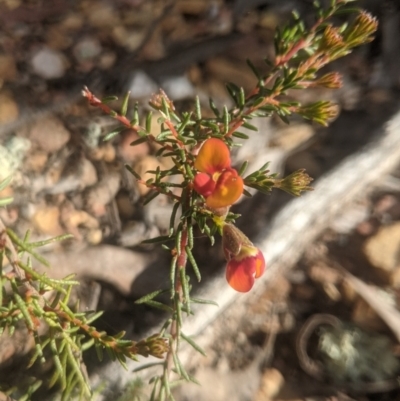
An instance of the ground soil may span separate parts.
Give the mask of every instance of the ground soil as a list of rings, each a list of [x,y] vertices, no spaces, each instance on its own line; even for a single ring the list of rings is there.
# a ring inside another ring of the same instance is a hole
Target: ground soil
[[[159,314],[146,308],[132,308],[132,301],[152,289],[156,279],[142,274],[153,261],[149,256],[156,253],[155,248],[141,245],[142,240],[163,232],[169,205],[162,202],[146,212],[141,206],[142,193],[123,171],[122,162],[139,163],[144,168],[152,166],[154,150],[146,147],[130,154],[127,144],[134,139],[129,132],[109,145],[98,141],[98,137],[114,128],[111,123],[79,98],[82,85],[88,85],[100,94],[115,94],[131,87],[140,101],[167,83],[176,91],[177,107],[190,107],[193,93],[214,97],[219,104],[229,101],[222,84],[229,80],[250,89],[254,79],[245,64],[246,57],[261,65],[263,56],[273,51],[273,28],[288,19],[290,8],[269,0],[247,10],[244,2],[179,1],[174,7],[163,1],[123,0],[108,2],[58,0],[51,6],[42,1],[25,2],[11,0],[0,5],[0,144],[9,150],[12,137],[29,139],[31,150],[20,155],[20,164],[7,168],[17,177],[9,195],[15,196],[15,204],[0,213],[5,223],[21,233],[28,227],[33,227],[33,236],[39,239],[72,231],[76,239],[49,250],[49,254],[82,252],[83,258],[88,247],[96,246],[100,255],[106,255],[108,245],[140,253],[141,267],[134,275],[108,281],[96,266],[96,260],[91,260],[92,271],[80,275],[90,294],[84,302],[106,311],[100,323],[105,329],[126,330],[133,338],[159,321]],[[350,366],[353,373],[361,363],[376,364],[376,379],[365,373],[335,375],[339,369],[321,349],[322,333],[333,327],[329,316],[339,318],[351,333],[350,338],[363,336],[355,328],[369,334],[367,343],[387,342],[388,354],[399,356],[399,340],[376,309],[345,281],[348,271],[372,288],[379,288],[396,309],[398,304],[400,231],[396,230],[400,218],[400,170],[382,178],[382,185],[371,194],[363,196],[313,243],[293,269],[279,276],[258,300],[249,301],[240,319],[228,310],[223,314],[212,345],[207,347],[208,359],[194,359],[193,374],[231,377],[225,383],[228,388],[234,382],[250,381],[245,374],[257,379],[252,393],[236,399],[261,400],[400,400],[397,382],[400,366],[387,372],[380,364],[384,352]],[[385,48],[395,48],[383,27],[390,23],[387,9],[400,21],[397,9],[388,2],[382,10],[373,1],[365,3],[382,18],[377,41],[334,65],[345,77],[343,89],[334,93],[290,94],[295,98],[310,101],[326,97],[338,102],[342,113],[327,129],[292,121],[297,130],[289,147],[283,139],[285,127],[276,119],[269,126],[270,145],[285,152],[278,165],[286,174],[304,166],[316,180],[369,141],[369,135],[395,112],[399,77]],[[267,223],[290,199],[284,194],[258,197],[244,227],[249,234],[256,234],[258,225]],[[34,63],[37,55],[53,59],[54,69],[43,70]],[[308,1],[291,1],[307,20],[310,8]],[[182,390],[177,399],[207,399],[205,395],[190,396]],[[135,70],[141,72],[140,85],[132,85]],[[304,331],[309,319],[316,324],[315,330]],[[378,251],[393,242],[383,256]],[[66,262],[65,274],[75,270]],[[366,346],[359,353],[369,355],[370,349]],[[90,191],[98,182],[102,182],[94,194]],[[219,396],[227,400],[226,387]],[[210,270],[209,277],[223,272]],[[89,136],[96,129],[100,135]]]

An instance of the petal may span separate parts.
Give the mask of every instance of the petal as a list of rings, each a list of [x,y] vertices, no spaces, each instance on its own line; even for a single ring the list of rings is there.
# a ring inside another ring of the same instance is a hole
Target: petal
[[[235,290],[239,292],[246,292],[250,291],[254,284],[255,279],[254,277],[255,273],[255,269],[254,258],[250,257],[247,257],[242,259],[232,259],[228,262],[226,272],[226,278],[230,286]]]
[[[233,169],[228,169],[222,173],[219,177],[214,191],[207,198],[206,203],[208,207],[215,209],[228,206],[234,204],[239,198],[243,192],[243,182],[242,178],[238,175],[237,171]]]
[[[230,286],[238,292],[246,292],[250,291],[254,284],[255,278],[259,278],[265,271],[265,260],[261,251],[253,245],[249,246],[243,246],[239,254],[230,259],[227,265],[226,278]]]
[[[260,250],[258,250],[258,253],[255,257],[255,278],[257,278],[261,277],[265,270],[266,265],[265,260],[263,254]]]
[[[195,161],[194,165],[196,169],[202,172],[207,173],[212,175],[216,172],[219,172],[225,169],[230,167],[231,163],[230,156],[230,151],[226,144],[222,140],[214,138],[212,138],[205,141],[198,154]]]
[[[212,178],[211,176],[205,173],[199,173],[195,176],[194,183],[193,181],[195,191],[201,195],[205,197],[207,197],[211,195],[215,189],[216,185],[216,183]]]

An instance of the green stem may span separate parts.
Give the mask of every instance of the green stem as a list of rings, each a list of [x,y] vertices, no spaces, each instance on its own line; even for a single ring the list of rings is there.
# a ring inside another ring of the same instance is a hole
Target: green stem
[[[180,334],[180,326],[178,317],[176,316],[178,308],[177,303],[181,304],[189,300],[184,300],[183,293],[183,289],[181,279],[180,270],[185,269],[187,262],[187,258],[186,247],[188,243],[188,233],[187,222],[185,222],[182,231],[180,243],[180,252],[177,256],[177,267],[175,275],[175,287],[174,308],[175,314],[170,327],[170,347],[165,360],[163,376],[164,376],[164,381],[169,379],[174,363],[174,354],[178,353],[178,349]]]

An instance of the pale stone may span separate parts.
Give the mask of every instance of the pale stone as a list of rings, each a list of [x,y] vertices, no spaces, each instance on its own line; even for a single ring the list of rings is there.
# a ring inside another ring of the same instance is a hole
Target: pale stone
[[[60,52],[44,47],[37,51],[33,56],[31,60],[31,65],[35,73],[45,79],[54,79],[62,77],[65,73],[66,67],[64,57]]]
[[[116,53],[110,51],[108,52],[104,52],[100,57],[99,62],[98,64],[99,68],[106,70],[110,68],[115,64],[117,57]]]
[[[114,8],[106,4],[99,3],[95,7],[91,7],[87,10],[89,22],[92,26],[99,28],[109,28],[118,25],[119,21],[118,17]]]
[[[77,13],[72,13],[68,15],[64,18],[64,20],[60,23],[60,27],[67,30],[71,30],[73,31],[77,30],[81,28],[84,22],[84,20],[83,16]]]
[[[82,39],[74,46],[73,51],[75,58],[80,62],[82,62],[96,58],[102,51],[102,47],[99,41],[95,38],[87,37]]]
[[[50,26],[46,32],[46,43],[48,47],[54,50],[64,50],[69,48],[74,42],[73,37],[69,35],[66,35],[65,31],[58,25],[54,26]]]
[[[364,247],[364,252],[370,263],[377,268],[387,273],[391,273],[400,267],[400,222],[397,222],[390,225],[381,227],[375,235],[366,240]]]
[[[127,30],[124,26],[116,26],[112,32],[113,39],[121,46],[125,47],[128,51],[133,51],[139,48],[142,43],[144,39],[144,32],[142,31],[138,32],[138,31]]]
[[[135,130],[131,129],[126,129],[120,133],[119,138],[118,145],[117,149],[119,154],[125,162],[131,163],[136,161],[140,158],[148,155],[150,150],[148,142],[144,142],[135,146],[131,146],[130,144],[140,138]]]
[[[85,200],[86,206],[90,212],[96,216],[100,216],[105,215],[106,211],[105,207],[110,201],[114,199],[120,187],[120,174],[116,171],[110,171],[107,175],[103,176],[96,184],[89,188],[85,192]]]
[[[154,81],[143,71],[138,70],[133,73],[130,82],[128,86],[131,93],[131,98],[148,98],[154,93],[158,91],[158,87]]]
[[[256,394],[254,401],[266,401],[272,399],[274,399],[279,392],[282,388],[284,384],[285,380],[281,372],[275,368],[271,368],[266,370],[262,376],[259,390]]]
[[[147,172],[151,170],[154,171],[158,167],[162,168],[162,164],[156,157],[152,156],[147,156],[142,158],[139,162],[135,164],[134,169],[139,175],[142,179],[143,182],[145,182],[152,177],[154,180],[155,175]],[[138,188],[139,192],[142,196],[146,195],[150,190],[150,188],[143,184],[139,184]]]
[[[291,152],[298,148],[305,143],[314,136],[315,132],[314,127],[309,124],[300,124],[285,126],[279,130],[272,140],[272,145],[277,146],[283,148],[286,152]]]
[[[60,212],[58,206],[50,206],[43,208],[39,209],[33,216],[31,221],[33,226],[39,231],[44,234],[53,235],[59,235],[63,233],[63,230],[59,222]]]
[[[100,243],[102,239],[103,236],[102,231],[101,229],[93,229],[88,232],[86,236],[86,239],[90,245],[96,245]]]
[[[45,166],[48,159],[48,155],[45,151],[37,149],[35,150],[30,152],[29,156],[26,160],[24,164],[25,169],[30,172],[40,173],[42,172]]]
[[[10,123],[14,121],[18,118],[19,113],[19,109],[17,104],[13,98],[11,94],[5,93],[0,93],[0,124],[6,124]]]
[[[163,80],[160,85],[167,94],[172,100],[179,100],[194,96],[194,87],[186,76],[178,76],[174,77],[169,77]]]
[[[3,54],[1,55],[0,56],[0,80],[9,81],[11,81],[15,79],[17,75],[17,70],[15,60],[11,55]]]
[[[52,153],[56,152],[66,145],[70,138],[70,134],[69,132],[58,118],[54,117],[50,117],[38,120],[34,122],[27,134],[30,140],[38,145],[42,149],[47,152]]]

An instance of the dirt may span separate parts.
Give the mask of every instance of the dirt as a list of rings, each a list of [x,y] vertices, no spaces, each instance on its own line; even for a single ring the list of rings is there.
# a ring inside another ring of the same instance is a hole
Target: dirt
[[[0,145],[16,162],[3,158],[0,174],[15,174],[14,183],[5,195],[15,196],[14,205],[0,211],[1,220],[21,234],[29,227],[33,228],[32,239],[39,239],[72,231],[76,239],[46,250],[49,258],[60,264],[58,273],[65,275],[79,268],[78,277],[93,290],[85,304],[107,310],[100,324],[106,329],[126,329],[133,338],[160,319],[156,312],[131,306],[134,299],[154,289],[166,277],[154,262],[157,248],[141,245],[141,241],[164,232],[171,206],[165,198],[145,209],[141,204],[144,194],[122,167],[125,162],[144,170],[160,162],[153,157],[154,149],[145,146],[132,152],[127,145],[134,139],[129,131],[107,144],[100,139],[114,128],[113,122],[91,109],[79,96],[84,83],[100,94],[120,93],[130,87],[137,99],[145,99],[161,85],[175,91],[176,107],[187,108],[194,93],[200,93],[206,111],[209,95],[220,104],[230,102],[222,83],[232,81],[249,89],[254,81],[245,61],[247,57],[260,66],[263,56],[272,52],[273,28],[288,18],[289,8],[267,0],[255,10],[243,10],[244,2],[180,1],[173,7],[163,1],[120,0],[115,2],[57,1],[51,7],[42,1],[23,2],[16,0],[0,4]],[[399,357],[399,338],[382,313],[387,301],[397,312],[400,282],[398,252],[400,241],[400,170],[382,179],[382,187],[367,197],[362,197],[308,248],[295,268],[281,277],[257,299],[247,302],[238,321],[228,309],[221,317],[216,336],[204,359],[193,358],[193,370],[212,394],[184,388],[177,393],[177,399],[288,400],[400,400],[397,380],[400,368],[385,353]],[[399,81],[396,58],[390,56],[398,45],[385,30],[399,14],[389,1],[383,9],[374,1],[366,2],[381,17],[381,30],[375,43],[356,52],[331,68],[340,70],[345,78],[343,90],[331,93],[290,94],[294,98],[313,100],[328,97],[339,103],[342,113],[327,130],[294,120],[295,131],[290,141],[284,140],[285,127],[275,119],[262,131],[268,138],[264,157],[274,157],[276,168],[289,173],[303,166],[316,179],[336,166],[339,161],[355,152],[370,139],[364,132],[371,132],[397,110],[395,102]],[[368,356],[343,373],[323,349],[322,342],[334,327],[332,315],[344,324],[335,334],[348,333],[347,339],[367,338],[359,354]],[[262,199],[259,209],[246,220],[250,235],[290,200],[281,194]],[[365,300],[365,294],[346,276],[347,272],[365,282],[371,292],[375,287],[385,294],[380,309]],[[104,264],[110,257],[121,258],[119,269],[108,272]],[[52,68],[44,70],[34,62],[38,56],[52,60]],[[298,6],[305,16],[309,10],[308,1],[292,1],[291,6]],[[374,366],[376,378],[372,378],[363,364]],[[309,319],[316,324],[315,331],[305,332]],[[81,265],[68,262],[79,253]]]

